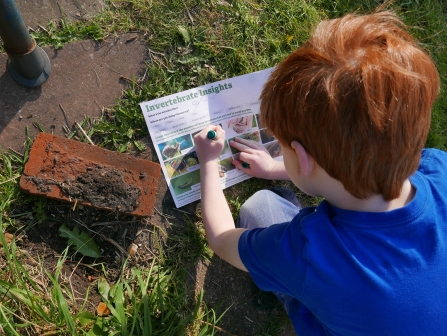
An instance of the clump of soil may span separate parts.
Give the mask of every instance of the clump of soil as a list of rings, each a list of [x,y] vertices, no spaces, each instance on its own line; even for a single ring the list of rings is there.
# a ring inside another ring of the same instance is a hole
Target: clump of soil
[[[89,202],[94,206],[100,208],[109,208],[113,210],[117,210],[123,212],[130,212],[136,209],[139,204],[138,200],[141,194],[141,189],[128,184],[125,181],[122,172],[114,168],[105,168],[100,166],[96,167],[88,167],[86,172],[78,176],[74,179],[66,179],[62,182],[52,179],[48,179],[36,177],[28,177],[28,179],[35,183],[38,189],[43,192],[50,191],[52,185],[58,185],[63,192],[70,198]]]

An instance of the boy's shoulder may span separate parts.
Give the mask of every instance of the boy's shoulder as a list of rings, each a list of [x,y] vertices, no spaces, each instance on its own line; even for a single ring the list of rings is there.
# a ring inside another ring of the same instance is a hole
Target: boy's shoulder
[[[439,171],[447,168],[447,153],[441,150],[433,148],[427,148],[422,151],[420,164],[418,170],[423,173],[430,173]]]

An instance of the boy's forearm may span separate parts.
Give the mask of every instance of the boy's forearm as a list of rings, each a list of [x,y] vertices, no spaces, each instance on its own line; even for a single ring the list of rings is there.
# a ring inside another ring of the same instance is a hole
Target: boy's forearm
[[[210,246],[213,249],[217,237],[224,232],[235,228],[235,224],[223,193],[218,172],[218,166],[217,161],[210,161],[203,164],[201,164],[201,187],[202,211],[207,239]]]
[[[210,247],[216,254],[229,263],[242,270],[247,271],[239,256],[238,245],[239,239],[241,235],[246,229],[236,229],[233,218],[223,193],[219,178],[217,161],[211,161],[201,165],[201,184],[202,206],[202,211],[207,240]]]

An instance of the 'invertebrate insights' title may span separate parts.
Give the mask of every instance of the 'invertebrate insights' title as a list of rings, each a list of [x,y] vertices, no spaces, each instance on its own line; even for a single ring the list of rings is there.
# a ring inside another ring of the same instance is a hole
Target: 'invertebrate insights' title
[[[229,89],[232,89],[233,85],[230,83],[224,83],[217,86],[212,85],[206,89],[198,89],[200,93],[194,92],[196,93],[190,93],[186,95],[182,96],[176,95],[175,99],[168,99],[165,101],[157,104],[149,105],[145,105],[148,112],[155,111],[161,108],[164,108],[193,99],[197,98],[200,96],[205,96],[211,94],[218,94],[222,91]]]

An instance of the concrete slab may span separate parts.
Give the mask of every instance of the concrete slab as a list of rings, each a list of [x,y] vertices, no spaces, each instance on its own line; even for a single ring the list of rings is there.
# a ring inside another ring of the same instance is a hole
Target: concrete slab
[[[103,10],[104,6],[103,0],[14,0],[27,27],[32,27],[34,28],[40,25],[46,27],[49,21],[64,18],[68,19],[69,21],[80,20],[97,13]]]
[[[63,126],[72,128],[75,122],[80,122],[86,116],[96,117],[101,115],[101,107],[111,107],[120,96],[122,92],[129,84],[128,80],[143,74],[147,50],[137,34],[126,34],[116,37],[111,37],[100,44],[93,41],[84,41],[67,44],[62,49],[56,50],[52,47],[44,48],[51,61],[52,68],[50,77],[42,86],[34,88],[26,88],[14,81],[6,69],[7,55],[0,53],[0,149],[6,150],[12,148],[20,153],[24,150],[25,129],[28,125],[32,137],[39,132],[33,124],[37,121],[48,133],[53,129],[55,135],[65,136]]]

